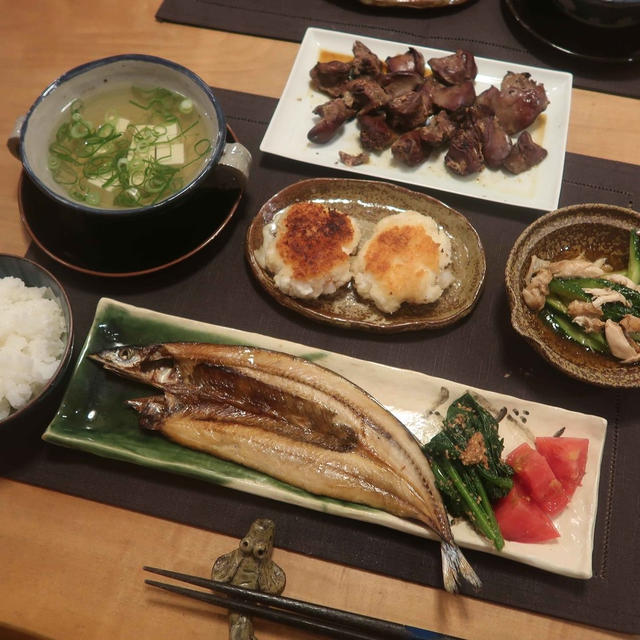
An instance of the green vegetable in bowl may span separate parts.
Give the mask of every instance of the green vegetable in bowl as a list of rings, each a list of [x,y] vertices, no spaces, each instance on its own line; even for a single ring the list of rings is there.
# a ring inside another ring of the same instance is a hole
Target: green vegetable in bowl
[[[573,321],[567,305],[574,301],[592,302],[596,297],[591,291],[609,289],[622,295],[627,302],[616,301],[608,302],[601,305],[601,319],[603,323],[609,320],[618,323],[627,316],[640,317],[640,292],[621,284],[600,278],[554,278],[548,283],[549,293],[545,301],[545,305],[539,316],[557,333],[565,338],[576,342],[588,350],[609,355],[611,351],[603,332],[592,331],[588,332]],[[637,340],[635,333],[630,333],[629,338]]]
[[[540,317],[557,333],[565,338],[576,342],[587,349],[598,353],[609,354],[609,348],[601,333],[588,333],[583,330],[577,325],[571,322],[570,318],[564,313],[558,310],[557,301],[548,298],[545,307],[540,313]]]
[[[595,296],[585,290],[592,289],[609,289],[619,292],[628,302],[632,306],[627,306],[621,302],[610,302],[602,305],[603,318],[618,321],[628,314],[640,315],[640,293],[621,284],[600,278],[553,278],[549,284],[549,292],[568,302],[575,300],[591,301]]]
[[[624,364],[637,364],[640,359],[640,236],[636,228],[630,232],[627,268],[614,272],[605,257],[592,262],[581,256],[572,259],[544,260],[533,255],[522,296],[531,310],[539,313],[539,317],[556,333],[566,339],[577,343],[587,350],[614,358]]]
[[[513,485],[511,467],[502,460],[503,441],[498,432],[498,424],[494,417],[479,404],[470,394],[466,393],[451,404],[447,412],[442,431],[433,438],[422,448],[430,461],[436,480],[436,484],[451,516],[467,518],[477,531],[491,541],[499,551],[504,545],[504,541],[495,517],[491,503],[506,495]]]

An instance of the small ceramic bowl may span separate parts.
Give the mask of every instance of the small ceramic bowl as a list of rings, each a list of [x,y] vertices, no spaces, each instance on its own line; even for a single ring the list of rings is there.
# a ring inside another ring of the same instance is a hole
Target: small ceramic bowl
[[[599,386],[629,388],[640,387],[640,365],[624,365],[611,358],[585,350],[577,344],[556,334],[523,302],[522,293],[532,254],[544,259],[572,258],[582,254],[591,261],[604,256],[614,269],[625,269],[628,260],[629,233],[631,229],[640,227],[640,213],[626,208],[604,204],[579,204],[562,208],[542,216],[526,228],[516,241],[507,260],[505,275],[506,286],[511,312],[511,322],[515,330],[521,335],[551,364],[573,378]]]
[[[67,71],[44,90],[23,118],[19,120],[8,144],[14,154],[18,155],[28,176],[50,198],[90,220],[97,218],[120,218],[132,215],[151,217],[155,214],[183,201],[205,182],[214,182],[222,187],[244,182],[248,178],[251,156],[247,149],[238,143],[226,143],[226,127],[223,111],[211,88],[192,71],[171,61],[152,56],[136,54],[124,54],[89,62]],[[106,209],[72,199],[61,185],[54,180],[48,165],[49,147],[63,110],[78,99],[86,99],[111,87],[116,88],[124,86],[161,87],[189,97],[201,115],[207,137],[211,143],[211,151],[199,173],[174,193],[153,203],[130,208]]]
[[[485,254],[477,232],[463,215],[430,196],[382,181],[332,178],[317,178],[294,183],[273,196],[262,206],[249,227],[246,239],[246,257],[257,280],[277,302],[311,319],[343,328],[358,329],[383,333],[392,333],[445,327],[463,318],[471,312],[478,300],[483,287],[486,269]],[[271,274],[261,266],[258,256],[263,243],[263,227],[270,223],[277,212],[294,203],[310,200],[335,206],[356,220],[362,232],[361,243],[369,237],[376,223],[384,217],[402,211],[413,210],[433,218],[450,237],[452,250],[451,270],[455,280],[434,303],[420,305],[404,303],[395,313],[384,313],[377,308],[374,303],[359,296],[351,282],[338,289],[334,294],[321,296],[316,299],[298,299],[285,294],[277,287]]]
[[[56,278],[48,271],[36,263],[28,259],[6,254],[0,254],[0,278],[11,276],[21,279],[27,287],[47,287],[52,298],[58,302],[63,314],[66,329],[63,352],[59,363],[55,371],[43,388],[24,405],[18,409],[13,411],[6,417],[0,420],[0,428],[13,421],[20,416],[23,416],[42,403],[59,384],[63,378],[70,362],[73,348],[73,321],[71,309],[67,296],[63,288]]]
[[[592,26],[615,29],[628,27],[640,24],[640,0],[552,0],[569,17],[585,24]]]

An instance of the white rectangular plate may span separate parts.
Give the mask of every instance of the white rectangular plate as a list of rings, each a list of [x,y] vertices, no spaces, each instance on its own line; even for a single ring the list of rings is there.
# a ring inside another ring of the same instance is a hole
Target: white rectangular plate
[[[453,535],[460,546],[498,555],[552,572],[578,578],[591,578],[594,527],[597,509],[599,473],[607,423],[604,419],[477,389],[409,370],[392,367],[258,334],[167,315],[103,298],[98,303],[95,317],[59,410],[43,437],[47,441],[104,456],[195,477],[241,491],[340,516],[377,524],[418,536],[434,539],[434,535],[419,525],[376,509],[311,494],[252,470],[179,445],[161,437],[151,438],[138,426],[137,414],[126,406],[126,399],[146,395],[141,386],[106,371],[87,358],[88,354],[121,344],[144,344],[175,341],[201,341],[248,345],[284,352],[309,359],[344,376],[367,391],[402,421],[422,443],[431,438],[439,428],[434,412],[444,387],[450,398],[438,408],[442,414],[451,402],[468,390],[476,392],[496,410],[505,407],[509,413],[500,423],[500,433],[505,442],[505,454],[524,441],[532,443],[535,436],[549,436],[564,426],[566,436],[590,438],[586,474],[568,506],[554,521],[561,537],[547,543],[531,544],[507,542],[501,552],[497,552],[465,522],[454,524]]]
[[[562,180],[571,98],[572,74],[476,57],[478,69],[475,85],[477,94],[492,85],[499,86],[506,72],[529,72],[534,80],[544,84],[550,103],[529,130],[535,141],[549,152],[543,163],[519,175],[512,175],[505,171],[485,169],[476,175],[461,177],[453,174],[444,166],[444,152],[432,154],[426,162],[415,168],[405,167],[393,160],[390,149],[379,154],[371,153],[369,163],[350,168],[340,162],[338,152],[343,151],[353,154],[362,152],[356,121],[347,122],[340,134],[327,144],[319,145],[308,141],[307,134],[317,120],[311,111],[331,98],[311,88],[309,72],[319,59],[321,51],[351,56],[354,40],[360,40],[382,59],[405,52],[409,46],[402,43],[313,28],[309,28],[306,32],[284,90],[260,146],[262,151],[304,162],[358,173],[364,176],[381,178],[497,202],[547,211],[557,208]],[[453,52],[415,46],[427,59],[448,55]]]

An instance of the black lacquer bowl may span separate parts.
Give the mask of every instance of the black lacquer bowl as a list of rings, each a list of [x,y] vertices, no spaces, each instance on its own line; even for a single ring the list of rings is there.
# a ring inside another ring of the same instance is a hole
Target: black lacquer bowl
[[[596,18],[591,14],[591,20],[583,19],[577,19],[578,5],[585,7],[591,4],[590,0],[566,0],[566,5],[572,4],[572,9],[561,6],[565,0],[502,0],[509,16],[522,33],[532,39],[532,45],[537,43],[576,60],[606,66],[636,64],[640,61],[640,23],[637,19],[615,22],[621,26],[608,27],[597,24]],[[640,0],[617,1],[593,0],[594,5],[604,6],[628,4],[629,11],[634,4],[634,12],[640,13]]]
[[[640,24],[640,0],[553,0],[556,5],[569,17],[588,25],[612,29],[624,28]]]

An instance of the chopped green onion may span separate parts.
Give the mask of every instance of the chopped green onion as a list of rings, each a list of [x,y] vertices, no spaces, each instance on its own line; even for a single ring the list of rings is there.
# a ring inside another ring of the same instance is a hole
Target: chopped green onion
[[[86,123],[84,121],[78,120],[72,125],[70,129],[70,133],[71,137],[76,139],[83,138],[89,134],[90,130]]]
[[[68,164],[64,163],[59,167],[61,168],[55,170],[53,173],[54,180],[59,184],[66,186],[75,184],[78,180],[77,176],[75,172],[69,168]]]
[[[86,200],[87,203],[95,206],[99,204],[100,202],[100,194],[94,191],[90,191],[92,192],[87,193]]]
[[[115,128],[112,123],[107,122],[99,127],[97,130],[97,136],[101,138],[110,138],[115,132]]]
[[[179,111],[182,113],[187,114],[192,112],[193,110],[194,104],[193,106],[193,101],[187,98],[183,99],[178,106]]]
[[[172,138],[168,140],[169,143],[172,142],[177,139],[184,136],[185,134],[199,123],[199,119],[198,119],[185,129]]]
[[[145,182],[145,171],[137,171],[134,173],[129,173],[129,180],[130,184],[134,186],[141,187]]]
[[[135,202],[139,201],[140,197],[140,192],[137,188],[133,187],[132,187],[124,191],[127,197],[131,198],[131,200]]]
[[[195,109],[193,101],[180,94],[163,88],[145,89],[134,87],[131,104],[146,111],[143,126],[127,122],[124,132],[116,130],[120,117],[115,110],[108,110],[96,127],[83,115],[85,106],[81,100],[75,100],[70,104],[67,120],[60,125],[55,133],[55,140],[50,144],[48,163],[54,180],[67,188],[72,198],[95,205],[100,202],[102,188],[110,187],[114,193],[108,197],[115,205],[128,207],[154,203],[181,188],[185,181],[180,171],[199,160],[211,151],[211,141],[205,137],[193,142],[194,135],[189,133],[199,122],[198,118],[189,116]],[[180,167],[171,166],[167,161],[172,157],[171,143],[177,140],[189,146],[190,159]],[[177,124],[177,133],[168,140],[168,125]],[[102,185],[97,188],[87,182],[96,180]]]
[[[71,109],[72,114],[76,112],[80,111],[84,109],[84,104],[82,100],[78,98],[73,101],[70,106],[70,111]]]

